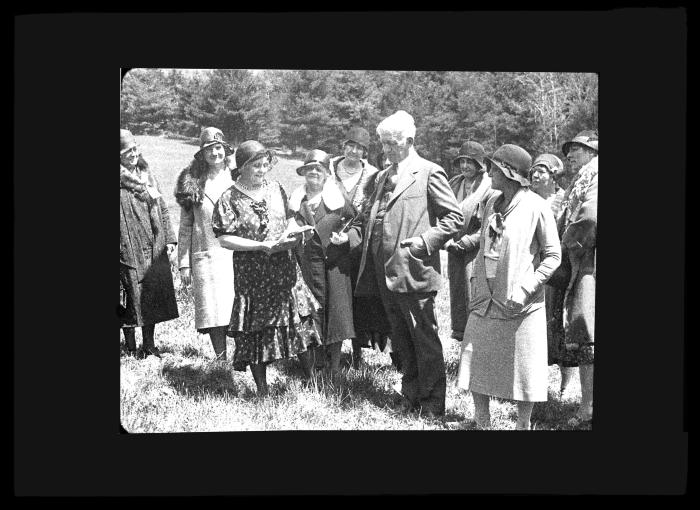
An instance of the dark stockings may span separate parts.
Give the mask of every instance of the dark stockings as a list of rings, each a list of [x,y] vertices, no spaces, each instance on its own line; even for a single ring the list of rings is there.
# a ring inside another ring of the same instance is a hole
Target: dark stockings
[[[251,364],[250,367],[257,389],[258,396],[267,396],[269,392],[266,377],[266,364]]]
[[[217,360],[226,361],[227,357],[227,350],[226,325],[221,327],[214,327],[210,329],[209,334],[216,357]]]

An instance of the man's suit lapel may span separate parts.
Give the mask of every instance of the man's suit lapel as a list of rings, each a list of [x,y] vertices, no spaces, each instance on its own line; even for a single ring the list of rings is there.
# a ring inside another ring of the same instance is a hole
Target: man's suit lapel
[[[378,210],[380,201],[388,174],[388,170],[382,170],[380,174],[374,193],[376,194],[371,207],[369,218],[365,227],[365,238],[369,239]]]
[[[416,181],[414,175],[418,170],[415,164],[414,158],[411,158],[407,163],[407,167],[401,174],[390,200],[387,202],[387,209],[391,206],[402,193]]]

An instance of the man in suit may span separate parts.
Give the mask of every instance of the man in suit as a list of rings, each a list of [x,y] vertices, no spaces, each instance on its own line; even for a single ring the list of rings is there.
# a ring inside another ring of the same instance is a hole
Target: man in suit
[[[400,110],[383,120],[377,128],[383,151],[392,165],[378,173],[375,190],[370,200],[363,239],[363,248],[355,294],[359,296],[380,294],[392,329],[391,336],[402,362],[402,397],[398,407],[405,412],[416,410],[429,417],[443,417],[445,410],[446,376],[442,346],[439,336],[434,309],[435,296],[441,286],[440,249],[463,225],[464,219],[461,210],[449,185],[445,171],[439,166],[419,156],[414,148],[415,126],[413,118],[406,112]]]

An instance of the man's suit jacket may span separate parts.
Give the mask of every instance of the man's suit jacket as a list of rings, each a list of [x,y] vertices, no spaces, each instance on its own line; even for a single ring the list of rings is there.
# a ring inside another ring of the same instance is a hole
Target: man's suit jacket
[[[445,171],[439,166],[419,156],[412,149],[410,155],[402,162],[397,183],[387,207],[383,222],[382,250],[385,262],[384,271],[387,288],[391,291],[401,293],[438,291],[441,285],[440,249],[463,225],[464,217],[449,185]],[[371,206],[364,228],[363,247],[355,295],[359,296],[379,293],[372,265],[372,254],[368,253],[373,225],[379,205],[379,194],[383,189],[390,168],[379,172],[374,192],[370,200]],[[420,258],[414,256],[407,247],[400,247],[400,241],[417,236],[422,237],[425,243],[427,254]]]

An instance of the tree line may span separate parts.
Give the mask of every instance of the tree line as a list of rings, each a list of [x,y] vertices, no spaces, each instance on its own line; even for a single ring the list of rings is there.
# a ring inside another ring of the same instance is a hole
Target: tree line
[[[583,129],[598,129],[598,76],[591,73],[513,72],[303,70],[267,70],[259,71],[228,69],[189,71],[178,69],[139,69],[130,69],[122,78],[121,97],[121,125],[137,134],[173,134],[196,138],[203,126],[217,126],[234,146],[247,139],[257,139],[267,146],[288,147],[292,150],[318,148],[337,154],[345,131],[352,125],[364,126],[371,134],[370,154],[378,154],[381,148],[374,129],[382,119],[400,108],[414,116],[417,125],[416,148],[425,157],[447,168],[464,140],[479,141],[490,153],[506,142],[520,145],[534,156],[546,151],[561,156],[561,145]]]

